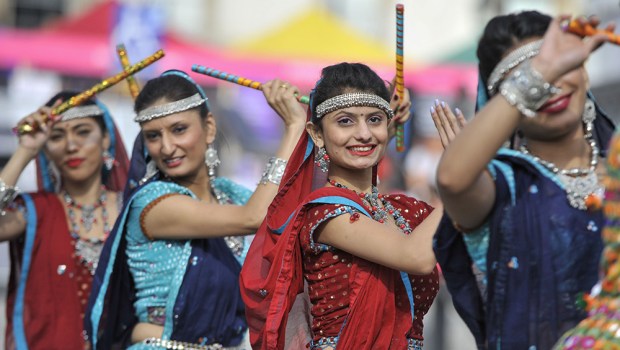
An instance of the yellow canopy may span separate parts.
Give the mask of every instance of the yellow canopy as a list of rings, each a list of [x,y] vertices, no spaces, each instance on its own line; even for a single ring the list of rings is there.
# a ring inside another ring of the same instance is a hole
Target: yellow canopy
[[[335,62],[345,61],[356,62],[389,64],[395,60],[395,49],[391,50],[383,44],[369,37],[365,37],[332,14],[325,10],[314,7],[289,21],[263,36],[238,43],[232,47],[239,53],[262,57],[307,60],[315,60]]]

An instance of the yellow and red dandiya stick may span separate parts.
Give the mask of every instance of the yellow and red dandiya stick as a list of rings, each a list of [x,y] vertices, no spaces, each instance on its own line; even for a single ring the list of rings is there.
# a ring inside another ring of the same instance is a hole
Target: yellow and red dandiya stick
[[[395,89],[400,101],[403,101],[404,97],[404,71],[403,67],[404,63],[403,45],[404,33],[403,29],[404,27],[404,4],[397,4],[396,7],[396,84]],[[403,124],[396,121],[396,148],[398,152],[402,152],[405,150],[404,137],[404,128]]]
[[[240,85],[254,89],[258,90],[262,90],[262,83],[241,77],[217,70],[200,65],[194,64],[192,67],[192,71],[209,76],[215,78],[231,82]],[[298,98],[299,102],[305,104],[309,104],[309,96],[302,96]]]
[[[122,68],[125,70],[131,66],[130,63],[126,48],[125,48],[124,44],[119,44],[116,46],[116,50],[121,63]],[[129,89],[131,95],[134,100],[136,99],[140,91],[139,85],[136,80],[133,76],[128,76],[126,79]]]
[[[96,94],[105,90],[118,83],[124,79],[136,73],[160,59],[164,56],[163,50],[158,50],[157,52],[143,60],[129,67],[122,72],[115,75],[100,82],[89,89],[79,94],[72,97],[53,109],[50,117],[53,123],[60,118],[60,114],[71,108],[79,105],[91,98]],[[26,123],[16,126],[13,130],[15,133],[20,134],[35,132],[40,128],[38,124],[31,125]],[[46,116],[43,121],[47,123]]]
[[[563,28],[568,31],[575,34],[583,37],[587,36],[591,36],[599,34],[604,34],[608,37],[608,41],[617,45],[620,45],[620,35],[618,35],[608,31],[594,28],[594,27],[588,24],[583,25],[576,19],[571,20],[563,22]]]

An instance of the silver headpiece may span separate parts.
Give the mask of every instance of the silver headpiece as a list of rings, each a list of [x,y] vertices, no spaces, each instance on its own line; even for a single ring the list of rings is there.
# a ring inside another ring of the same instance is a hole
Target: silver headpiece
[[[487,88],[489,95],[493,96],[497,91],[499,84],[508,72],[526,60],[532,58],[538,54],[544,40],[540,39],[524,45],[514,50],[500,61],[494,69],[489,77]]]
[[[392,118],[394,114],[388,102],[378,95],[366,93],[348,93],[336,96],[335,96],[324,101],[316,107],[316,117],[320,119],[325,115],[336,110],[356,106],[367,106],[379,108],[387,114],[388,118]]]
[[[79,106],[73,107],[64,112],[59,116],[61,116],[60,121],[66,121],[75,119],[80,118],[90,117],[103,115],[104,111],[97,105],[87,105],[83,106]]]
[[[140,111],[133,121],[140,123],[167,116],[171,114],[182,112],[199,106],[206,103],[207,99],[202,97],[199,93],[197,93],[189,97],[176,101],[160,105],[153,106]]]

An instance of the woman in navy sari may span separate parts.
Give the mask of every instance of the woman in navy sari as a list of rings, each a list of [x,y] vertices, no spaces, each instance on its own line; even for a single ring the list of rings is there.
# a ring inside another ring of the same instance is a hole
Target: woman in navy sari
[[[585,40],[562,30],[561,21],[567,18],[554,19],[536,12],[525,12],[495,18],[489,22],[479,43],[478,52],[481,81],[478,100],[479,112],[446,149],[437,171],[438,188],[447,213],[436,237],[435,251],[457,310],[473,333],[480,349],[549,349],[565,331],[573,327],[587,315],[575,305],[582,293],[589,292],[598,279],[597,267],[603,245],[601,238],[603,215],[597,203],[603,189],[600,177],[605,170],[599,160],[604,154],[614,126],[599,109],[588,92],[588,79],[583,63],[606,38],[599,35]],[[510,148],[502,147],[508,139],[512,143]],[[588,23],[595,26],[599,23],[593,18]]]
[[[240,297],[238,277],[245,248],[242,235],[249,235],[256,230],[277,190],[287,160],[304,128],[305,112],[296,99],[297,89],[279,81],[265,83],[263,90],[267,100],[285,122],[285,131],[276,156],[271,159],[255,192],[251,192],[227,179],[215,176],[215,166],[220,162],[212,146],[216,132],[215,120],[209,110],[204,92],[182,71],[169,71],[147,83],[136,100],[136,121],[140,123],[142,137],[133,153],[130,186],[138,181],[139,186],[132,191],[105,249],[95,279],[86,329],[91,333],[93,349],[105,349],[128,346],[132,349],[180,348],[220,349],[224,347],[234,349],[246,348],[246,326],[243,304]]]

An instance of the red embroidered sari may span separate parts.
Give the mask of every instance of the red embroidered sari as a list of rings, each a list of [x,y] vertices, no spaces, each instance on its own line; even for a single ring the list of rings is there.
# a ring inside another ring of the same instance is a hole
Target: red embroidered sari
[[[270,206],[267,217],[257,232],[248,254],[240,276],[242,296],[246,305],[246,315],[250,331],[251,341],[254,349],[273,350],[285,349],[287,322],[297,296],[304,292],[304,276],[300,233],[305,222],[305,218],[314,203],[328,203],[332,200],[363,208],[364,204],[359,197],[349,190],[331,187],[323,187],[311,193],[313,180],[321,187],[324,181],[314,179],[313,144],[305,132],[290,159],[278,194]],[[400,273],[395,270],[351,256],[349,305],[344,326],[339,334],[338,347],[344,349],[407,349],[407,336],[412,326],[412,316],[410,306],[399,307],[396,299],[404,285]]]
[[[63,206],[56,194],[41,192],[26,196],[31,197],[36,213],[35,233],[29,237],[21,238],[11,243],[11,254],[12,260],[7,302],[6,348],[10,349],[25,345],[15,335],[16,327],[24,331],[28,349],[84,349],[85,345],[83,334],[83,319],[92,281],[92,277],[89,271],[75,256],[75,241],[70,235]],[[27,268],[27,278],[23,285],[23,297],[18,297],[20,280],[24,272]],[[33,238],[31,248],[26,248],[26,240]],[[14,319],[14,315],[23,320],[23,322]]]

